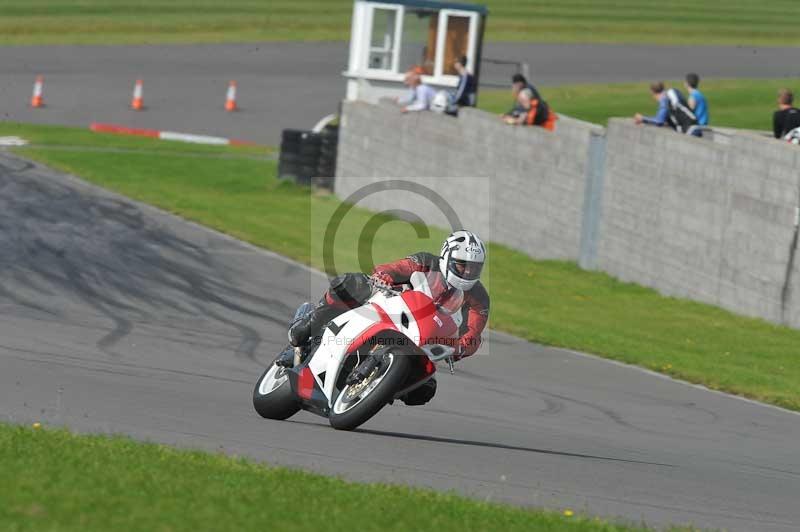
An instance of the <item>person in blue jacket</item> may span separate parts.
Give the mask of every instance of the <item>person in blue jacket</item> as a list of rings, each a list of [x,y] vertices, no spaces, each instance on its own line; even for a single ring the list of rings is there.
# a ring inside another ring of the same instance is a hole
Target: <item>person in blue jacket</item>
[[[677,89],[665,87],[663,82],[656,82],[650,85],[651,96],[658,102],[658,110],[655,116],[643,116],[640,112],[634,115],[635,124],[643,124],[661,127],[666,126],[681,133],[698,136],[702,136],[702,129],[699,128],[696,116],[681,93]]]
[[[460,107],[465,106],[474,107],[476,102],[476,85],[474,76],[467,70],[467,56],[462,56],[454,62],[454,67],[459,76],[459,82],[455,92],[453,92],[451,97],[453,102]]]
[[[689,106],[695,114],[699,126],[708,126],[709,122],[709,112],[706,98],[698,88],[700,80],[699,76],[695,73],[690,73],[686,75],[686,87],[689,96],[688,101]]]
[[[665,125],[669,118],[669,102],[663,82],[655,82],[650,85],[651,96],[658,102],[658,109],[655,116],[644,116],[640,113],[634,114],[634,119],[637,124],[647,124],[661,127]]]

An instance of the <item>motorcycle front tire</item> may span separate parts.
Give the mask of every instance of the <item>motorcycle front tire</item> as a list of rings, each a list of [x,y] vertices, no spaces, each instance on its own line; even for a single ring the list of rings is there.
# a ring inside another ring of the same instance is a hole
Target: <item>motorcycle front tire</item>
[[[351,408],[341,413],[336,414],[335,409],[331,409],[329,416],[330,425],[337,430],[353,430],[370,419],[394,398],[395,392],[401,388],[411,368],[412,360],[407,353],[400,351],[391,352],[394,360],[383,377],[374,390],[373,390],[357,404]]]

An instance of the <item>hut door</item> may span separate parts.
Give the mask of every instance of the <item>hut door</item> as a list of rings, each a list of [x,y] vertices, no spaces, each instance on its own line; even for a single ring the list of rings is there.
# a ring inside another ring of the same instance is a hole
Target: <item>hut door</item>
[[[440,58],[437,62],[437,75],[458,75],[452,63],[462,56],[468,56],[468,67],[473,67],[477,37],[477,26],[478,18],[475,13],[446,10],[442,10],[439,17],[439,30],[437,51]]]
[[[443,68],[445,75],[458,75],[453,65],[453,63],[460,57],[468,55],[470,18],[461,16],[449,16],[447,20],[447,27],[445,41],[445,52]]]

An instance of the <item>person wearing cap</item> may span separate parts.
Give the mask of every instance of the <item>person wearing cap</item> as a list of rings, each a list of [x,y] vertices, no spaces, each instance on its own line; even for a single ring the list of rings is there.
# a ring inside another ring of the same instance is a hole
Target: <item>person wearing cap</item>
[[[410,90],[409,95],[404,99],[398,99],[398,103],[402,106],[400,111],[403,113],[429,110],[432,102],[436,94],[436,90],[432,87],[423,83],[421,77],[424,71],[421,67],[417,66],[412,68],[405,74],[404,83]]]

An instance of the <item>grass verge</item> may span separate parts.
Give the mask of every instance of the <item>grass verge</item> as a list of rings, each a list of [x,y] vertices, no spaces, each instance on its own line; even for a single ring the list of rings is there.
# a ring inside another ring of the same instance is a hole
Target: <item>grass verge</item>
[[[638,365],[679,378],[800,411],[800,366],[798,362],[799,331],[739,316],[712,306],[661,296],[655,291],[631,284],[622,283],[602,273],[581,271],[574,263],[536,260],[502,246],[491,245],[485,276],[492,299],[490,326],[537,342],[580,350]],[[308,190],[275,179],[276,162],[246,158],[187,157],[171,154],[152,155],[164,141],[136,139],[137,146],[147,146],[147,151],[107,152],[49,149],[47,145],[17,149],[24,155],[131,197],[152,204],[317,267],[321,267],[321,243],[325,225],[340,204],[336,198],[311,194]],[[423,249],[437,251],[444,233],[433,229],[428,238],[420,239],[409,223],[388,220],[376,233],[373,252],[377,263]],[[336,239],[336,263],[339,271],[359,270],[357,238],[373,214],[356,208],[344,220]],[[55,130],[47,126],[24,126],[0,123],[0,135],[32,135],[40,129],[44,138]],[[85,132],[57,127],[59,142],[68,143],[71,136]],[[113,137],[116,146],[133,146],[134,139]],[[100,135],[97,142],[112,142]]]
[[[209,0],[139,0],[135,2],[111,2],[105,0],[4,0],[0,20],[0,44],[119,44],[331,40],[348,40],[353,0],[271,0],[267,2],[232,0],[222,3]],[[497,41],[640,43],[691,45],[712,44],[798,46],[800,41],[795,22],[800,14],[800,5],[794,0],[774,0],[768,5],[748,0],[703,0],[666,2],[658,0],[483,0],[490,10],[487,39]]]
[[[786,87],[800,90],[800,79],[796,78],[780,79],[716,79],[702,80],[700,88],[708,99],[712,126],[765,130],[772,130],[772,114],[777,109],[776,100],[778,89]],[[646,115],[655,115],[657,105],[650,96],[648,82],[614,84],[581,84],[550,87],[540,87],[543,96],[552,106],[556,112],[605,126],[609,118],[624,116],[632,117],[634,113],[640,112]],[[510,109],[512,102],[509,90],[481,90],[479,97],[479,108],[495,113],[503,113]],[[686,95],[682,80],[666,80],[666,85],[678,88]]]
[[[266,467],[247,460],[203,452],[179,450],[162,445],[145,444],[121,437],[75,435],[65,430],[49,430],[0,424],[0,524],[4,530],[154,531],[239,530],[397,530],[469,531],[473,530],[599,532],[631,532],[644,530],[584,517],[523,509],[479,502],[454,495],[397,486],[347,483],[341,480],[283,468]]]

